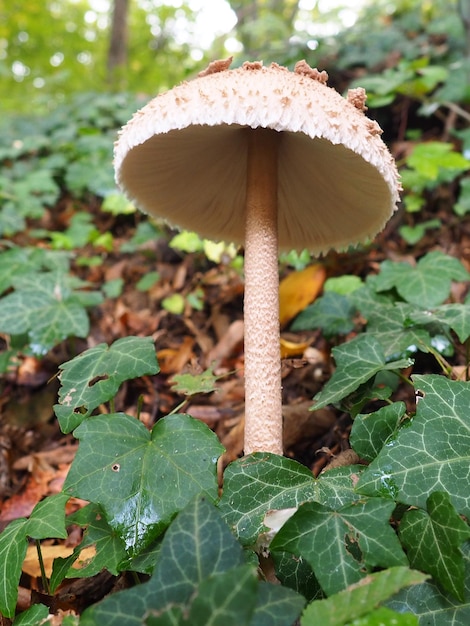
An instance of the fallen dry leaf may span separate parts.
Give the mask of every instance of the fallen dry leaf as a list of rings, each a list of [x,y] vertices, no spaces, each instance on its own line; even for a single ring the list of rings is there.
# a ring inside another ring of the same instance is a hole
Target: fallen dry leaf
[[[291,320],[316,298],[322,288],[326,278],[326,270],[321,264],[313,264],[302,270],[293,272],[280,282],[279,291],[280,313],[280,322],[281,328]]]
[[[52,573],[53,560],[59,557],[66,558],[72,554],[74,548],[61,544],[63,545],[41,545],[41,551],[46,575],[49,579]],[[37,578],[41,578],[41,573],[36,545],[29,545],[26,554],[22,567],[22,571],[31,576]],[[82,568],[95,556],[96,552],[95,547],[91,546],[82,550],[79,557],[74,563],[73,568],[78,569]]]

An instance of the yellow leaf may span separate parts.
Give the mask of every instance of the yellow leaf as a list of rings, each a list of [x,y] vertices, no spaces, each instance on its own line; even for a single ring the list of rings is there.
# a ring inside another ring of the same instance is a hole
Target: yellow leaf
[[[67,558],[73,551],[73,547],[67,547],[63,545],[42,545],[41,548],[47,578],[51,577],[53,562],[56,557]],[[29,545],[27,551],[26,556],[22,568],[23,572],[33,577],[41,577],[41,572],[39,564],[37,549],[35,545]],[[86,565],[89,560],[95,556],[96,551],[94,545],[83,549],[73,567],[78,569]]]
[[[279,289],[280,311],[280,325],[283,326],[291,320],[315,299],[321,290],[326,278],[326,272],[323,266],[319,264],[315,264],[309,266],[303,270],[294,272],[289,275],[281,281]]]
[[[306,349],[310,344],[308,342],[296,343],[281,338],[280,341],[281,358],[290,358],[303,355],[303,354]]]

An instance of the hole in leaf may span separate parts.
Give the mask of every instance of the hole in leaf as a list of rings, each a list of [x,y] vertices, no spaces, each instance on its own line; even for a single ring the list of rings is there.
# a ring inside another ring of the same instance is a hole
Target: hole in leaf
[[[112,469],[113,472],[119,472],[120,470],[120,464],[116,464],[118,463],[114,464],[113,464],[111,469]]]
[[[91,387],[103,380],[108,380],[109,378],[110,377],[106,374],[102,375],[95,376],[94,378],[93,378],[88,382],[88,386]]]
[[[423,390],[416,389],[415,393],[416,403],[416,405],[419,401],[421,399],[425,397],[425,392],[421,391]]]
[[[87,409],[86,406],[82,405],[83,406],[76,407],[74,408],[73,413],[76,414],[84,415],[87,413]]]
[[[346,534],[344,538],[345,544],[346,549],[351,555],[358,563],[362,563],[363,559],[362,551],[359,546],[359,543],[357,538],[348,534]]]

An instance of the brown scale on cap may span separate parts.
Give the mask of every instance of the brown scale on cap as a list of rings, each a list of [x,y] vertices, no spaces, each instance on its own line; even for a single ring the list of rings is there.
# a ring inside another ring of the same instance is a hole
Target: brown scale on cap
[[[307,64],[305,60],[303,60],[296,63],[294,70],[294,72],[298,74],[307,76],[312,79],[326,85],[328,79],[328,75],[326,71],[320,71],[316,68],[312,68]]]
[[[367,111],[367,106],[365,105],[367,97],[366,93],[364,88],[357,88],[349,89],[347,95],[347,101],[349,102],[359,110],[364,112]]]
[[[199,78],[203,77],[229,69],[233,59],[233,57],[228,57],[230,58],[220,60],[216,60],[210,63],[206,69],[198,73]]]

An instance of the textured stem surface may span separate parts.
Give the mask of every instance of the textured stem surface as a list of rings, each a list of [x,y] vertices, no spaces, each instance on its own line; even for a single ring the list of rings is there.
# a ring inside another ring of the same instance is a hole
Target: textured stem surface
[[[245,292],[244,309],[245,331],[245,433],[244,454],[262,450],[282,455],[282,410],[281,387],[279,309],[278,243],[277,222],[277,180],[279,132],[266,129],[249,129],[249,143],[246,206],[245,261]]]

